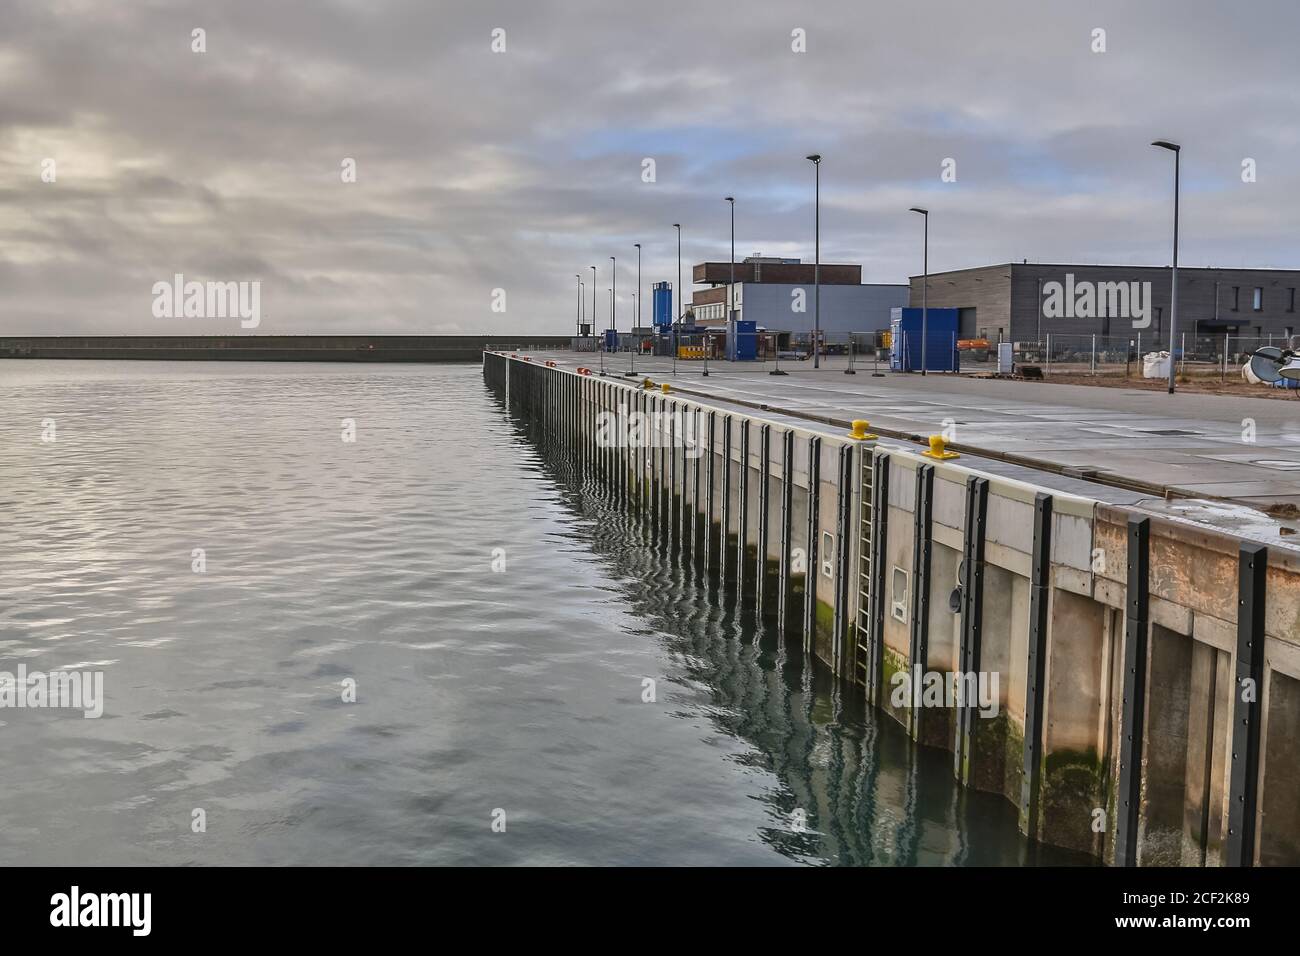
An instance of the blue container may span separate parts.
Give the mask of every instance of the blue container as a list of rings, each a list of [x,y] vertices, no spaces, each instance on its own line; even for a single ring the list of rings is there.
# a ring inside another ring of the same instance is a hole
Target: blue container
[[[652,310],[653,324],[656,329],[662,331],[670,327],[673,322],[673,301],[671,285],[667,281],[654,284]]]
[[[607,329],[604,334],[605,340],[605,351],[610,352],[614,352],[617,350],[618,340],[616,329]]]
[[[734,361],[754,361],[757,357],[757,341],[756,322],[749,320],[739,320],[734,323],[734,334],[730,359]]]
[[[957,347],[959,324],[959,311],[954,308],[930,308],[925,319],[927,342],[924,350],[927,371],[959,371],[959,353]],[[891,321],[891,369],[895,371],[919,371],[922,367],[922,337],[923,309],[909,308],[894,309]]]

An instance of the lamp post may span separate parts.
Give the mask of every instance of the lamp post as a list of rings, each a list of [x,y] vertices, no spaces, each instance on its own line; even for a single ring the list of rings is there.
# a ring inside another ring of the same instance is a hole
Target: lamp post
[[[928,210],[920,207],[911,207],[910,211],[921,214],[924,220],[923,239],[923,305],[921,359],[921,373],[924,377],[927,373],[928,305],[927,301],[928,293]]]
[[[819,187],[821,154],[811,154],[805,158],[813,163],[815,171],[815,255],[814,278],[815,291],[814,300],[814,326],[813,333],[814,369],[820,368],[820,324],[819,319],[820,267]]]
[[[1042,334],[1041,330],[1041,326],[1043,314],[1043,279],[1040,277],[1037,281],[1037,306],[1036,329],[1036,348],[1041,349]]]
[[[1167,394],[1175,394],[1175,371],[1176,367],[1175,354],[1177,315],[1178,234],[1179,210],[1180,145],[1159,139],[1150,145],[1172,151],[1174,155],[1174,201],[1173,246],[1169,335],[1169,353],[1170,359]]]
[[[579,340],[581,337],[582,315],[583,302],[584,300],[582,279],[580,274],[575,274],[575,279],[577,279],[578,304],[577,313],[577,333]]]
[[[641,260],[641,243],[634,243],[637,253],[637,291],[634,300],[634,320],[635,325],[632,342],[634,355],[640,346],[639,336],[643,327],[640,313],[642,297]],[[632,368],[634,372],[634,356],[632,362]]]
[[[728,287],[728,311],[725,330],[728,340],[734,341],[733,323],[734,319],[734,279],[735,271],[734,238],[735,234],[734,225],[734,208],[735,200],[733,196],[723,197],[730,204],[731,237],[730,268],[730,277]]]
[[[673,337],[673,354],[672,369],[675,376],[679,344],[679,338],[681,319],[684,314],[684,291],[682,286],[681,257],[681,223],[673,223],[676,232],[677,246],[677,287],[678,307],[674,316]]]
[[[605,343],[602,342],[600,347],[601,365],[600,373],[603,377],[608,374],[604,365],[604,355],[606,350]],[[610,291],[610,324],[612,328],[614,324],[614,295],[612,285]]]
[[[629,353],[629,375],[635,375],[635,355],[639,345],[637,335],[639,304],[637,292],[631,293],[630,326],[631,331],[629,337],[630,346]]]
[[[615,349],[617,349],[616,295],[616,257],[611,256],[611,296],[610,319],[610,327],[614,331]]]
[[[636,306],[634,315],[637,328],[641,328],[640,306],[642,290],[641,269],[641,243],[635,243],[634,245],[637,251],[637,289]]]

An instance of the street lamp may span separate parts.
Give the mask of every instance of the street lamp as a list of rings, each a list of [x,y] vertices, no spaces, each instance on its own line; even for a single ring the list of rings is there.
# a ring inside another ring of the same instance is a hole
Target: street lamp
[[[637,336],[639,305],[639,295],[634,291],[631,295],[630,314],[630,326],[631,330],[629,338],[630,347],[629,352],[629,375],[635,375],[635,355],[639,347],[639,341]]]
[[[614,332],[614,343],[615,351],[617,348],[616,296],[616,257],[611,256],[611,293],[610,324],[611,328]]]
[[[730,205],[731,232],[730,277],[728,288],[728,309],[726,331],[727,340],[734,341],[733,323],[734,319],[734,305],[735,245],[734,238],[735,234],[734,223],[734,208],[735,200],[733,196],[723,197]]]
[[[927,369],[928,306],[927,302],[928,288],[928,210],[920,207],[911,207],[909,211],[921,214],[924,218],[923,243],[923,310],[921,356],[921,375],[926,376]]]
[[[597,306],[596,302],[597,288],[597,270],[595,264],[589,267],[593,273],[593,281],[592,285],[593,291],[592,328],[593,334],[599,334],[596,329],[597,319]]]
[[[1037,281],[1037,302],[1036,343],[1036,347],[1041,348],[1042,334],[1041,330],[1043,313],[1043,279],[1040,277]]]
[[[1177,318],[1178,229],[1179,217],[1179,201],[1180,145],[1159,139],[1150,145],[1172,151],[1175,157],[1174,194],[1173,255],[1172,261],[1171,294],[1169,333],[1169,359],[1168,394],[1175,394],[1175,341]]]
[[[643,327],[640,314],[642,295],[641,264],[641,243],[634,243],[637,253],[637,291],[634,300],[634,313],[633,346],[634,352],[640,348],[640,341],[637,337]],[[634,356],[632,362],[632,368],[634,372]]]
[[[819,178],[821,158],[820,154],[811,154],[805,158],[814,164],[815,174],[815,269],[814,273],[815,291],[814,324],[813,336],[814,366],[815,370],[820,367],[820,333],[819,310],[820,274],[820,238],[819,215]]]
[[[684,291],[682,286],[681,255],[681,223],[673,223],[676,232],[677,244],[677,287],[676,292],[678,299],[677,313],[674,318],[673,337],[673,359],[672,366],[673,374],[676,375],[676,366],[679,347],[679,338],[681,319],[684,313]]]
[[[579,340],[581,337],[582,313],[582,307],[584,298],[583,293],[583,284],[580,274],[574,274],[577,281],[578,304],[577,313],[577,333]]]
[[[600,350],[601,360],[600,375],[605,377],[608,373],[604,364],[604,355],[606,351],[608,338],[605,342],[600,343]],[[614,294],[612,286],[610,292],[610,304],[609,309],[611,328],[614,324]]]

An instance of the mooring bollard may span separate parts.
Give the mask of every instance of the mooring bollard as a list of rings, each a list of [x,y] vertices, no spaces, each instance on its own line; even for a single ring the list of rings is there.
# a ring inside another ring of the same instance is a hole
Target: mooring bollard
[[[851,424],[851,431],[847,436],[856,440],[873,440],[879,437],[877,434],[869,433],[870,422],[866,420],[853,420]]]
[[[961,454],[946,450],[946,441],[942,436],[936,434],[929,437],[929,450],[921,452],[923,456],[939,460],[946,460],[959,458]]]

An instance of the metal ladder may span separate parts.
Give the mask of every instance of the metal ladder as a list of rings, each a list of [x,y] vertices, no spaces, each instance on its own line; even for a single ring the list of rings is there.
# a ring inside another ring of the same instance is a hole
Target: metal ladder
[[[854,658],[850,671],[851,681],[861,687],[866,688],[871,634],[870,601],[872,570],[873,483],[874,457],[870,448],[864,448],[860,463],[858,602],[855,635]]]

